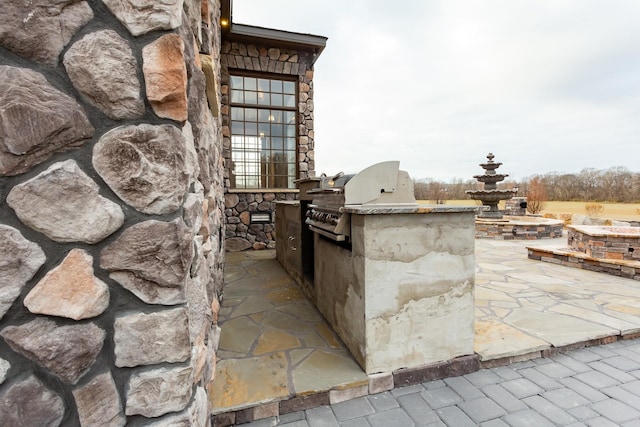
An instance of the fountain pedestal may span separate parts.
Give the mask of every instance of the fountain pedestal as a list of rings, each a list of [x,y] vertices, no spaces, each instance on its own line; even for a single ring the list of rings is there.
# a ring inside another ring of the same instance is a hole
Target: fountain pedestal
[[[491,152],[487,156],[488,161],[479,165],[485,170],[485,174],[473,176],[485,185],[483,190],[467,190],[466,192],[471,199],[480,200],[482,204],[490,208],[482,212],[478,217],[494,220],[499,220],[504,217],[498,208],[498,203],[502,200],[506,200],[512,198],[514,194],[512,190],[497,190],[497,183],[504,180],[509,174],[497,174],[496,170],[502,163],[493,161],[495,156]]]
[[[494,155],[490,152],[487,156],[488,162],[479,164],[487,173],[473,177],[484,184],[484,190],[467,190],[466,192],[471,199],[479,200],[489,208],[476,217],[476,238],[487,238],[507,240],[533,240],[547,238],[554,238],[562,236],[564,222],[559,220],[537,217],[508,215],[504,217],[497,204],[502,200],[510,200],[515,194],[515,190],[497,190],[497,184],[509,175],[496,173],[496,169],[502,164],[493,161]]]

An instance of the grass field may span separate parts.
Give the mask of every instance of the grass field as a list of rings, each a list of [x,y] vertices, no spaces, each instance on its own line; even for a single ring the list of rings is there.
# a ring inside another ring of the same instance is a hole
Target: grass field
[[[604,218],[623,220],[640,220],[640,203],[600,203],[604,208],[599,217]],[[586,215],[585,205],[590,202],[569,202],[547,201],[541,214],[549,213],[558,214],[573,214]],[[474,205],[477,203],[472,200],[447,200],[445,204],[456,205]],[[427,203],[434,203],[431,201],[421,201]]]
[[[620,203],[600,203],[604,208],[599,217],[624,220],[640,220],[640,204]],[[586,202],[554,202],[546,202],[545,208],[541,213],[557,213],[586,214],[585,208]]]

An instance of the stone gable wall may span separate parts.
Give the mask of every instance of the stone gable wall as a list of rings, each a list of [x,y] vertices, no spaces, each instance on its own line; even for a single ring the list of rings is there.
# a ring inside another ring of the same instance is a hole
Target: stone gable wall
[[[63,426],[184,425],[204,426],[210,424],[207,388],[215,369],[215,354],[220,330],[217,324],[224,257],[224,194],[220,94],[220,0],[36,0],[3,2],[0,23],[0,425],[38,425]]]
[[[275,216],[275,202],[282,200],[294,200],[298,195],[294,192],[266,190],[253,192],[244,190],[236,192],[230,186],[231,146],[229,92],[230,74],[248,72],[264,73],[271,77],[286,76],[297,76],[298,80],[298,178],[306,178],[315,176],[314,144],[313,63],[314,58],[311,53],[300,50],[296,50],[226,41],[221,46],[221,109],[223,144],[223,153],[225,161],[224,179],[227,202],[225,214],[227,247],[228,251],[239,251],[247,249],[275,248],[275,219],[269,224],[252,224],[247,220],[253,212],[272,212]]]

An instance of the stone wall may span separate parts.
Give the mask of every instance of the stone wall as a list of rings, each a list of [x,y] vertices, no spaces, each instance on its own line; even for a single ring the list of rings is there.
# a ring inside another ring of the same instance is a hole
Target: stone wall
[[[489,238],[499,240],[527,240],[550,239],[561,237],[563,232],[564,225],[563,221],[544,218],[534,217],[517,217],[510,222],[490,221],[476,221],[476,225],[475,234],[476,238]]]
[[[505,215],[522,216],[526,215],[527,197],[513,197],[505,201],[505,209],[502,213]]]
[[[250,249],[275,248],[275,220],[268,224],[248,224],[247,219],[252,212],[275,212],[274,200],[292,200],[297,197],[295,193],[270,189],[266,191],[242,192],[235,193],[230,184],[231,147],[229,93],[229,73],[258,72],[273,76],[298,76],[298,178],[306,178],[315,175],[314,145],[313,62],[313,54],[304,51],[226,41],[222,43],[221,58],[221,73],[222,107],[221,111],[224,154],[225,162],[225,189],[227,193],[227,208],[225,212],[227,221],[226,235],[228,251],[236,251]],[[268,208],[264,202],[269,202]]]
[[[0,15],[0,305],[0,425],[208,425],[210,412],[206,388],[213,375],[219,330],[216,323],[224,253],[223,218],[224,212],[222,139],[219,109],[220,0],[58,0],[4,1]]]
[[[529,259],[558,264],[565,266],[587,270],[640,281],[640,263],[636,261],[630,261],[592,258],[583,252],[575,251],[569,248],[537,247],[528,247],[528,257]]]
[[[266,248],[275,249],[275,214],[277,201],[296,200],[297,194],[292,192],[260,192],[258,193],[225,193],[226,235],[226,247],[228,251],[233,252],[249,249],[261,250]],[[272,217],[271,222],[266,224],[251,222],[252,213],[269,213]]]
[[[592,258],[612,260],[640,261],[640,231],[633,227],[593,226],[567,226],[567,238],[569,247],[576,251],[584,253]]]

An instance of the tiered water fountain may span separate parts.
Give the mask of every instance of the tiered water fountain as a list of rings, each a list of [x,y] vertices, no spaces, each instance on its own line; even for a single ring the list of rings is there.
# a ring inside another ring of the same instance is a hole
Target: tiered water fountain
[[[497,183],[503,181],[509,174],[497,174],[496,170],[502,163],[493,161],[495,156],[490,152],[487,156],[488,162],[479,164],[485,170],[484,174],[474,176],[478,181],[484,183],[484,189],[480,190],[467,190],[466,192],[472,200],[480,200],[482,204],[490,208],[482,212],[477,218],[488,218],[494,220],[499,220],[504,217],[498,208],[499,201],[511,199],[514,194],[513,189],[501,190],[497,189]]]
[[[488,162],[479,164],[486,172],[481,175],[474,175],[476,179],[484,184],[483,190],[467,190],[466,192],[472,200],[480,200],[488,209],[483,210],[476,218],[476,238],[489,238],[509,240],[533,240],[545,238],[554,238],[561,237],[564,225],[563,221],[535,216],[526,216],[504,215],[498,208],[499,201],[511,199],[515,195],[515,190],[509,189],[497,189],[497,183],[503,181],[507,174],[497,174],[496,170],[502,163],[493,161],[494,155],[490,152],[487,156]]]

